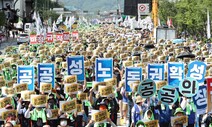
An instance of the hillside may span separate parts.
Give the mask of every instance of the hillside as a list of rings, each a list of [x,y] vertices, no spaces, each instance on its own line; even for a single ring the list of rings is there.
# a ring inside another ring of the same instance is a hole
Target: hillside
[[[61,2],[67,9],[71,10],[75,10],[88,11],[97,12],[98,10],[102,11],[106,11],[115,10],[118,8],[118,2],[121,6],[121,10],[123,10],[124,2],[124,0],[59,0],[59,2]]]

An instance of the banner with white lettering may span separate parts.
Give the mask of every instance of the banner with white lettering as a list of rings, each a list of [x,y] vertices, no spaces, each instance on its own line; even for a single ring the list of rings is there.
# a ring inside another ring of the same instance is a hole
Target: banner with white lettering
[[[59,41],[63,41],[63,34],[56,34],[56,40]]]
[[[63,35],[63,41],[69,41],[70,40],[70,36],[69,32],[64,32]]]
[[[27,83],[28,85],[28,89],[30,90],[34,90],[34,66],[18,66],[17,71],[17,82],[18,84],[23,83]]]
[[[82,56],[71,56],[67,57],[68,73],[68,75],[77,75],[78,82],[79,81],[84,81],[85,78],[84,73],[85,72],[84,69],[84,57]]]
[[[101,82],[105,80],[105,79],[109,79],[113,77],[113,59],[111,58],[97,58],[95,62],[95,73],[96,71],[95,75],[95,79],[97,82]]]
[[[38,85],[39,87],[41,82],[46,83],[50,83],[52,84],[52,88],[54,88],[54,84],[55,84],[54,82],[55,76],[54,72],[55,74],[55,69],[54,64],[48,63],[39,63],[38,66]]]
[[[200,85],[198,92],[197,93],[193,98],[194,104],[196,105],[197,109],[197,114],[202,114],[206,113],[207,105],[207,89],[206,85],[202,85],[201,87]]]
[[[200,83],[204,83],[205,79],[206,69],[207,65],[203,62],[198,61],[194,61],[190,63],[189,62],[188,69],[187,77],[190,77],[195,79]]]
[[[151,79],[155,81],[163,81],[165,76],[163,75],[165,75],[164,72],[165,71],[164,66],[163,64],[148,64],[148,79]]]
[[[142,79],[142,68],[140,67],[126,67],[125,72],[125,86],[126,92],[132,92],[132,90],[130,86],[133,82],[137,81],[141,81]]]
[[[54,41],[53,34],[54,33],[47,33],[46,38],[46,42],[48,43],[52,43]]]
[[[168,66],[168,72],[167,76],[168,80],[168,84],[175,87],[178,87],[181,80],[184,79],[184,63],[176,63],[178,62],[174,63],[176,62],[171,63],[173,62],[170,63],[169,61]]]
[[[207,81],[207,109],[208,111],[212,111],[212,78],[208,78]]]

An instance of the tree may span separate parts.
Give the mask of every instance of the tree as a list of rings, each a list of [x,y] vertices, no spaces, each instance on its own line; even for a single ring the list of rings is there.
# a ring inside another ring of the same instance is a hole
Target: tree
[[[166,24],[167,19],[168,17],[173,19],[173,21],[177,12],[175,5],[175,4],[174,2],[170,2],[170,0],[159,0],[159,17],[162,23],[165,24]],[[175,26],[175,21],[174,24]]]

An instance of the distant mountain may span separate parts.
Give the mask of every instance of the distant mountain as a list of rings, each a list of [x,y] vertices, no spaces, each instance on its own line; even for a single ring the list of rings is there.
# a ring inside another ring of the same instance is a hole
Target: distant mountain
[[[118,8],[118,4],[119,2],[122,11],[123,11],[124,1],[125,0],[59,0],[59,2],[61,2],[66,8],[70,10],[75,10],[73,11],[77,10],[86,11],[97,12],[98,10],[103,11],[117,10]]]

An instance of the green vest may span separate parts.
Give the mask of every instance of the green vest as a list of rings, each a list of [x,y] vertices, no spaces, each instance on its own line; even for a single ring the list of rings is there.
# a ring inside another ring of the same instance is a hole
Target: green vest
[[[46,113],[44,109],[43,109],[39,111],[38,111],[35,109],[34,109],[31,114],[31,120],[36,121],[37,121],[38,118],[41,118],[43,123],[47,122],[46,121]]]

